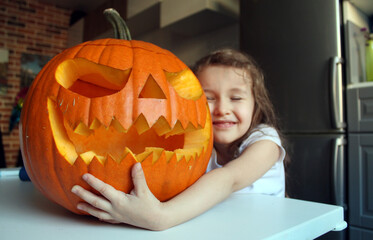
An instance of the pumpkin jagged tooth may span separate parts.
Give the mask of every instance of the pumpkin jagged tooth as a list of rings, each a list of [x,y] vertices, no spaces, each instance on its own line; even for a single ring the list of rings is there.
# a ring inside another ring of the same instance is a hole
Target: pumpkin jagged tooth
[[[188,162],[192,159],[190,158],[196,159],[200,156],[203,150],[203,147],[195,147],[197,148],[181,149],[176,149],[175,152],[178,155],[183,155],[185,156],[185,160]],[[178,160],[182,158],[178,157]]]
[[[197,146],[195,147],[184,148],[184,150],[187,150],[195,153],[194,156],[195,154],[195,158],[199,157],[202,153],[204,149],[204,147]]]
[[[177,162],[181,161],[184,157],[185,160],[185,156],[183,154],[179,153],[174,152],[176,153],[175,154]]]
[[[110,162],[111,160],[115,162],[120,163],[120,158],[117,158],[111,155],[112,154],[107,154],[107,155],[106,159],[105,164],[107,164],[109,160]]]
[[[76,133],[80,135],[87,136],[89,136],[92,132],[92,130],[86,125],[82,122],[80,122],[74,130],[74,133]]]
[[[96,118],[91,122],[89,129],[93,130],[98,128],[102,125],[100,121]]]
[[[147,121],[146,120],[143,114],[140,114],[136,120],[134,124],[134,126],[135,126],[138,133],[140,135],[145,132],[150,128]]]
[[[112,120],[110,126],[114,127],[118,132],[127,133],[128,130],[124,128],[116,118],[112,118],[114,119]]]
[[[166,159],[167,163],[170,162],[173,157],[176,157],[176,154],[174,152],[170,151],[164,150],[164,152]]]
[[[181,122],[179,121],[178,120],[174,126],[171,131],[167,132],[166,137],[167,139],[170,136],[180,134],[182,134],[195,131],[201,128],[201,127],[198,126],[198,128],[194,126],[190,121],[185,128],[183,127]]]
[[[152,154],[153,158],[152,163],[155,163],[162,155],[164,151],[164,149],[163,148],[155,147],[146,147],[145,150],[145,152],[152,152],[153,156]]]
[[[196,131],[198,129],[190,122],[185,129],[185,133],[192,132],[192,131]]]
[[[87,164],[78,154],[78,157],[76,159],[71,165],[75,165],[76,166],[80,164],[81,166],[82,164],[82,163],[87,165]]]
[[[180,121],[177,121],[175,125],[174,126],[171,131],[170,131],[166,134],[165,135],[166,139],[167,138],[170,136],[184,133],[185,131],[185,130],[182,125]]]
[[[195,159],[196,152],[194,150],[186,149],[176,149],[175,152],[177,156],[177,160],[179,161],[184,157],[187,163],[188,161],[189,163],[189,159],[190,161],[191,157],[194,157]]]
[[[132,155],[132,156],[135,160],[136,158],[132,151],[127,147],[125,147],[125,148],[122,155],[120,159],[122,159],[119,161],[122,161],[128,154]]]
[[[165,116],[161,116],[152,127],[159,136],[163,136],[164,135],[172,130],[168,123],[168,121],[163,117]]]
[[[150,151],[145,151],[141,153],[136,155],[136,158],[138,162],[142,162],[151,155],[154,153]]]
[[[101,156],[96,155],[92,158],[91,162],[95,160],[98,161],[103,165],[105,164],[105,160],[108,158]]]
[[[89,164],[95,156],[101,163],[104,163],[106,158],[107,157],[98,155],[93,151],[86,151],[88,152],[81,153],[79,156],[83,159],[86,164]]]

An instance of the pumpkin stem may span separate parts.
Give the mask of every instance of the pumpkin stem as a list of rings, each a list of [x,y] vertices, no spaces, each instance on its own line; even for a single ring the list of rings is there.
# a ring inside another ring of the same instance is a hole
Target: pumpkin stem
[[[114,9],[113,8],[109,8],[104,10],[104,14],[105,16],[112,25],[114,29],[115,38],[119,39],[128,40],[132,40],[127,24],[125,22],[118,12]]]

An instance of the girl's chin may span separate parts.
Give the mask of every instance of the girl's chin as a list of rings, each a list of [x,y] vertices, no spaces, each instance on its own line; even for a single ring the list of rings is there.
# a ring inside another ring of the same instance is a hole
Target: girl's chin
[[[221,146],[227,145],[228,146],[230,145],[237,140],[242,138],[245,135],[243,134],[237,134],[219,133],[218,131],[214,131],[214,144],[217,144]]]
[[[221,146],[227,145],[227,146],[231,144],[231,143],[235,141],[235,139],[234,138],[222,137],[215,137],[214,140],[214,144],[217,144]]]

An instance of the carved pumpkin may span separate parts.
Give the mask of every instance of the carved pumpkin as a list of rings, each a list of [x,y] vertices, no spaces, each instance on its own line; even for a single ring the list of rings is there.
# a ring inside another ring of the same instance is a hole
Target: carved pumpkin
[[[80,179],[84,173],[89,172],[117,189],[128,193],[133,188],[130,171],[135,162],[141,162],[150,189],[159,200],[164,201],[173,197],[195,182],[205,172],[212,148],[212,132],[210,116],[205,96],[197,79],[188,67],[171,53],[152,44],[133,40],[104,39],[86,42],[66,50],[53,58],[40,72],[30,88],[22,110],[20,138],[25,167],[32,181],[39,190],[50,199],[76,213],[83,213],[76,209],[79,199],[70,191],[73,185],[78,184],[90,190],[90,187]]]

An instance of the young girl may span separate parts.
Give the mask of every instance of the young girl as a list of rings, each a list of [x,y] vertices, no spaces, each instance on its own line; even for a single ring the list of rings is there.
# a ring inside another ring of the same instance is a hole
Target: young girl
[[[163,230],[179,224],[199,215],[225,199],[234,191],[266,194],[284,197],[285,191],[284,164],[285,151],[281,144],[281,140],[277,130],[276,118],[264,84],[263,74],[254,61],[243,53],[230,49],[213,52],[196,63],[195,73],[199,79],[207,97],[213,122],[214,144],[214,150],[208,166],[207,173],[187,189],[167,202],[161,202],[157,200],[148,188],[140,163],[135,164],[132,170],[134,188],[130,194],[118,191],[88,173],[82,178],[106,198],[98,196],[78,186],[73,186],[72,191],[86,202],[78,204],[78,208],[104,221],[115,223],[124,223],[153,230]]]

